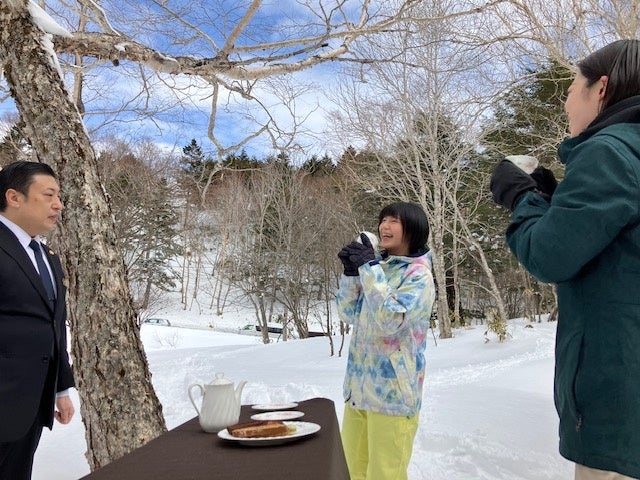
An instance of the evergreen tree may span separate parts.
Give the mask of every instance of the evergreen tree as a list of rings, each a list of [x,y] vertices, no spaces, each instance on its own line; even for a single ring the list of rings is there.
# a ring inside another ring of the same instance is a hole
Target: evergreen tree
[[[569,69],[551,61],[545,64],[536,65],[524,72],[524,78],[503,95],[495,106],[493,118],[484,125],[482,137],[484,152],[475,159],[473,168],[467,181],[471,189],[478,188],[479,178],[486,182],[494,166],[504,155],[523,154],[536,156],[541,164],[552,170],[557,178],[561,179],[563,171],[557,159],[557,145],[566,135],[567,120],[564,110],[564,101],[573,76]],[[509,222],[510,214],[504,209],[496,206],[488,193],[486,199],[477,209],[478,222],[476,232],[484,245],[492,269],[498,277],[509,314],[514,317],[526,314],[523,309],[527,299],[522,287],[523,283],[531,285],[536,295],[544,295],[549,303],[553,302],[552,292],[522,270],[504,242],[504,232]],[[486,183],[484,188],[488,191]]]
[[[521,81],[516,84],[500,98],[494,109],[494,117],[484,125],[483,143],[492,155],[526,154],[536,156],[542,164],[550,165],[555,161],[557,144],[566,136],[566,116],[564,112],[564,100],[573,76],[569,70],[556,62],[551,61],[547,64],[538,65],[526,70]]]
[[[335,166],[333,162],[329,156],[326,154],[320,159],[315,155],[314,155],[305,161],[301,167],[302,170],[307,172],[312,175],[329,175],[335,170]]]
[[[201,189],[208,184],[210,176],[214,174],[218,170],[216,162],[210,156],[206,156],[200,146],[194,138],[190,143],[183,148],[183,156],[180,160],[182,170],[188,177],[194,181],[197,187]]]
[[[116,223],[118,243],[124,255],[128,278],[137,307],[144,310],[148,306],[152,289],[167,290],[174,288],[176,274],[171,267],[180,250],[177,231],[178,214],[172,202],[173,193],[169,184],[142,161],[131,153],[118,156],[110,152],[103,152],[99,157],[106,188],[111,201]]]
[[[245,149],[242,149],[239,154],[228,154],[221,163],[222,168],[220,176],[231,175],[235,177],[240,176],[247,185],[252,174],[255,170],[260,168],[263,164],[255,157],[250,157],[247,153]]]

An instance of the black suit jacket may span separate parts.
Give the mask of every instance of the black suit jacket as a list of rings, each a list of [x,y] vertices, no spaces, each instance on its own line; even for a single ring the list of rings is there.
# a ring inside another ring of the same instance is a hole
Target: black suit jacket
[[[37,417],[45,427],[52,427],[56,392],[64,390],[74,385],[66,344],[66,289],[63,284],[63,274],[60,260],[48,248],[44,248],[55,279],[57,299],[55,308],[50,307],[44,287],[34,265],[16,237],[4,224],[0,223],[0,442],[11,442],[24,436]]]

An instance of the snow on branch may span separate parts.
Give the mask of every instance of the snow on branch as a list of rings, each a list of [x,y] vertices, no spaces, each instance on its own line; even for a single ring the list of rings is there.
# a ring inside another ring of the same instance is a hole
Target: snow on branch
[[[39,29],[46,33],[67,38],[71,38],[72,36],[70,32],[61,26],[39,6],[31,0],[28,3],[29,12],[35,24],[37,25]]]

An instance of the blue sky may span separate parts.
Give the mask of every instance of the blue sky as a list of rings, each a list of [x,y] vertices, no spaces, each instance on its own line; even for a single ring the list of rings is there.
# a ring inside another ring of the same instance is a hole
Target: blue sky
[[[110,63],[97,66],[87,71],[83,98],[86,108],[85,124],[92,133],[117,135],[126,139],[149,138],[167,148],[181,148],[195,138],[205,151],[214,151],[214,147],[207,137],[212,87],[201,80],[185,76],[156,75],[150,71],[144,71],[146,83],[143,89],[139,66],[122,60],[117,68]],[[173,2],[175,6],[183,9],[183,20],[190,22],[192,27],[200,29],[206,36],[187,45],[176,40],[193,34],[193,30],[187,29],[179,22],[164,23],[161,30],[143,16],[150,13],[157,17],[163,13],[153,2],[141,1],[113,0],[102,2],[111,24],[117,30],[131,34],[136,40],[170,54],[212,58],[215,54],[214,43],[218,48],[224,43],[219,31],[220,17],[215,17],[225,8],[236,7],[225,20],[233,24],[249,2],[239,0]],[[323,154],[331,148],[318,138],[324,138],[324,108],[329,107],[322,93],[323,88],[330,88],[335,76],[336,66],[326,64],[278,79],[273,82],[261,82],[254,86],[254,91],[285,130],[290,130],[290,113],[284,108],[275,92],[303,86],[305,93],[297,98],[296,115],[306,119],[306,129],[312,131],[310,135],[299,135],[297,139],[309,153]],[[292,30],[307,21],[310,17],[299,2],[275,0],[265,3],[247,31],[250,35],[242,36],[237,43],[241,45],[278,41],[292,37]],[[215,132],[225,145],[234,145],[257,127],[250,117],[264,118],[264,113],[238,95],[220,94]],[[250,155],[262,156],[273,151],[269,139],[263,136],[245,147]],[[54,17],[65,28],[72,31],[78,20]],[[16,110],[13,102],[9,99],[0,104],[0,114]],[[318,33],[318,26],[308,28],[307,34]],[[71,89],[72,77],[66,76],[66,86]],[[211,8],[196,9],[198,3]],[[117,9],[112,11],[108,8],[115,5]]]

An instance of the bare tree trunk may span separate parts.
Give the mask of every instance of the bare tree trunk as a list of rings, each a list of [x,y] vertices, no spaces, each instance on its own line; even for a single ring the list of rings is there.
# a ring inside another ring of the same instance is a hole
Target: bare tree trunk
[[[195,301],[198,307],[198,313],[201,313],[201,309],[200,304],[198,300],[198,296],[200,287],[200,273],[202,266],[202,253],[198,250],[195,265],[195,272],[194,285],[191,302],[189,308],[190,312]]]
[[[181,302],[183,306],[183,310],[187,310],[188,300],[188,292],[190,277],[190,266],[191,260],[190,249],[186,244],[183,248],[184,253],[182,266],[181,285]]]
[[[143,310],[147,310],[149,306],[150,302],[150,298],[153,281],[152,277],[150,273],[147,273],[145,281],[145,287],[140,308]],[[150,251],[146,250],[144,253],[145,260],[149,261],[150,255]]]
[[[436,297],[439,334],[440,338],[452,338],[452,333],[446,289],[446,275],[444,263],[444,239],[443,235],[444,231],[444,209],[443,200],[438,188],[434,188],[434,197],[433,201],[435,212],[430,216],[432,225],[431,230],[433,249],[433,257],[432,255],[434,278],[438,288]]]
[[[267,316],[265,303],[264,300],[264,295],[258,295],[258,298],[256,299],[257,307],[256,312],[258,320],[258,323],[261,327],[261,331],[263,343],[266,344],[270,343],[270,339],[269,335],[268,328],[269,317]]]
[[[226,274],[226,263],[225,258],[227,254],[229,239],[229,233],[225,231],[222,235],[222,239],[216,253],[216,257],[213,263],[215,266],[212,271],[212,294],[210,308],[213,308],[215,302],[216,310],[216,314],[219,316],[223,314],[226,301],[230,289],[228,282],[225,286],[224,278]]]
[[[453,264],[452,268],[453,272],[453,286],[455,302],[454,305],[454,316],[456,324],[459,327],[463,326],[465,322],[461,310],[461,302],[460,281],[459,264],[458,260],[459,250],[457,237],[454,237]]]
[[[503,322],[506,326],[507,316],[506,310],[501,293],[492,270],[491,269],[483,249],[479,242],[473,237],[458,208],[455,208],[456,215],[459,220],[465,234],[466,235],[459,237],[470,246],[473,247],[472,251],[476,254],[477,260],[486,276],[489,285],[487,289],[495,299],[497,312],[498,312],[497,321]]]
[[[190,279],[191,254],[192,250],[191,245],[191,228],[190,223],[191,219],[190,215],[191,211],[191,205],[189,195],[187,194],[185,202],[184,216],[182,230],[182,244],[183,252],[181,282],[181,302],[185,311],[187,309],[188,299],[188,294]]]
[[[76,106],[71,102],[56,68],[57,60],[43,45],[50,43],[49,37],[35,26],[29,13],[27,0],[0,3],[0,61],[13,98],[25,124],[25,132],[39,161],[51,164],[60,176],[65,208],[57,241],[67,274],[73,366],[81,402],[80,411],[85,425],[88,448],[87,456],[91,469],[102,466],[138,447],[166,430],[161,406],[153,389],[136,322],[136,316],[128,286],[124,262],[116,247],[113,220],[97,171],[95,155]]]
[[[506,325],[507,315],[503,299],[492,271],[489,265],[486,257],[479,243],[474,240],[470,240],[470,243],[475,246],[482,268],[486,275],[489,286],[489,290],[491,291],[496,302],[496,306],[500,321]]]
[[[323,263],[324,269],[324,282],[321,283],[322,295],[324,299],[325,317],[325,326],[326,332],[330,345],[330,356],[334,356],[335,352],[335,349],[333,337],[334,332],[332,326],[332,311],[331,306],[334,300],[332,293],[329,288],[332,284],[331,280],[333,273],[332,265],[327,260],[326,256]]]

